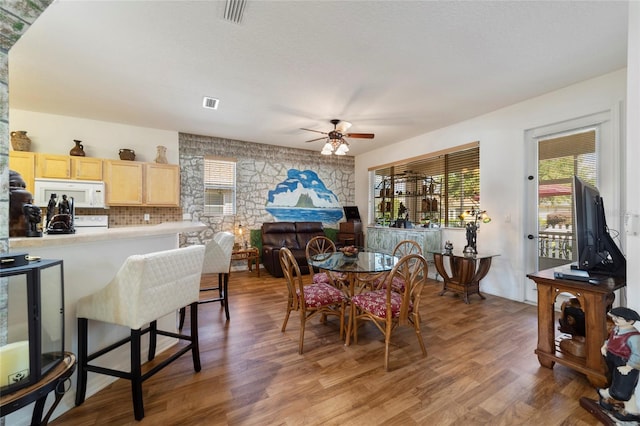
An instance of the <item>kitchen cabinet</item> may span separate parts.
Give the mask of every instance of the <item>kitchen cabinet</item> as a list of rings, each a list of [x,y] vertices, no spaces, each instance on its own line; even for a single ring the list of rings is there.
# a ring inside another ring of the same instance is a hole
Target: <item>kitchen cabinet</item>
[[[36,160],[36,177],[41,178],[70,179],[71,177],[71,156],[64,155],[44,154],[38,154]]]
[[[104,171],[106,190],[106,201],[109,206],[143,205],[143,163],[131,161],[113,160],[104,160]]]
[[[103,160],[98,158],[48,154],[37,154],[37,170],[36,177],[41,178],[69,179],[86,180],[103,180]]]
[[[144,194],[144,204],[152,206],[180,206],[180,171],[179,166],[175,165],[151,163],[145,163]]]
[[[111,206],[159,206],[164,207],[180,205],[180,166],[174,165],[115,160],[104,160],[104,171],[107,197],[107,204]]]
[[[36,154],[32,152],[18,151],[9,151],[9,166],[10,170],[13,170],[21,175],[26,184],[26,188],[32,195],[34,192],[34,184],[36,159]]]
[[[103,181],[103,160],[99,158],[85,157],[71,157],[72,165],[72,179],[85,180],[92,180]]]

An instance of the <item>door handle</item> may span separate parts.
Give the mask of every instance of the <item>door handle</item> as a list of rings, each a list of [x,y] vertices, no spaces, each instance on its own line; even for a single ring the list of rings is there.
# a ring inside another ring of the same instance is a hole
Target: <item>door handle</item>
[[[529,240],[532,240],[536,238],[534,235],[530,234],[528,234],[527,237]]]

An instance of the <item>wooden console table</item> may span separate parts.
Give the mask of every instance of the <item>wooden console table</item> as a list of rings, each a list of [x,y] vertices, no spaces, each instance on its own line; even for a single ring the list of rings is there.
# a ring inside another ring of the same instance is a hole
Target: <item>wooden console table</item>
[[[65,352],[63,360],[43,377],[40,381],[30,386],[8,394],[3,394],[0,398],[0,416],[3,417],[35,401],[31,424],[34,425],[47,425],[50,417],[62,398],[65,392],[65,381],[70,378],[76,367],[76,358],[73,353]],[[55,392],[55,400],[44,418],[42,417],[45,404],[48,394],[53,391]]]
[[[259,251],[259,250],[255,247],[250,247],[246,249],[232,250],[232,260],[236,261],[243,260],[247,261],[248,270],[252,272],[254,263],[256,268],[258,277],[260,277]]]
[[[625,278],[617,278],[605,277],[596,285],[578,281],[554,278],[554,269],[549,269],[526,275],[536,283],[538,299],[538,343],[535,352],[541,365],[548,368],[552,368],[556,362],[585,374],[592,385],[601,388],[608,386],[607,369],[605,360],[600,351],[602,345],[607,337],[607,327],[606,314],[615,298],[614,291],[624,287],[626,283]],[[559,343],[563,335],[556,337],[555,302],[559,294],[564,292],[570,294],[579,300],[581,308],[585,315],[585,354],[584,358],[560,351]]]
[[[433,252],[434,263],[438,274],[442,276],[444,281],[443,288],[439,295],[443,295],[446,291],[451,291],[462,295],[465,303],[469,305],[469,294],[478,294],[482,300],[486,298],[479,292],[479,281],[484,278],[489,271],[491,264],[492,258],[499,255],[493,254],[485,254],[481,253],[473,255],[466,255],[460,252],[447,253],[437,252]],[[449,265],[451,273],[445,268],[444,261],[445,256],[449,258]]]

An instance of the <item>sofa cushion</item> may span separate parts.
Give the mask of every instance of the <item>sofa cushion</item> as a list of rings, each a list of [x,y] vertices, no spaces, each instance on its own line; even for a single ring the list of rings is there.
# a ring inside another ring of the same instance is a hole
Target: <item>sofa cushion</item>
[[[324,230],[322,222],[295,222],[295,226],[296,230],[298,247],[302,249],[306,249],[308,242],[313,238],[317,236],[324,236]]]
[[[262,229],[262,242],[263,246],[286,247],[290,249],[296,249],[300,248],[296,236],[296,225],[292,222],[272,222],[268,223],[264,223]]]

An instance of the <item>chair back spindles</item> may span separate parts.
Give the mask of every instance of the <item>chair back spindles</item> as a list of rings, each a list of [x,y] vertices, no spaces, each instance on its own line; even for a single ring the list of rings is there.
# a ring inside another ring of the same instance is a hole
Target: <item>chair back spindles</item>
[[[419,309],[421,293],[427,278],[428,266],[426,259],[420,254],[412,253],[402,256],[387,276],[379,289],[358,294],[351,298],[351,305],[349,327],[347,331],[347,346],[353,332],[354,342],[357,344],[358,320],[366,320],[372,322],[385,336],[385,355],[384,362],[385,368],[388,372],[391,334],[400,325],[413,327],[424,357],[428,354],[421,334]]]
[[[304,334],[307,321],[317,314],[322,314],[322,322],[326,322],[325,315],[336,315],[339,319],[339,334],[342,339],[344,328],[344,313],[346,297],[340,290],[325,282],[315,282],[307,286],[304,285],[300,269],[291,251],[284,246],[279,252],[279,259],[288,289],[288,299],[287,310],[281,331],[286,332],[286,327],[291,311],[298,311],[300,316],[299,354],[303,353]]]

